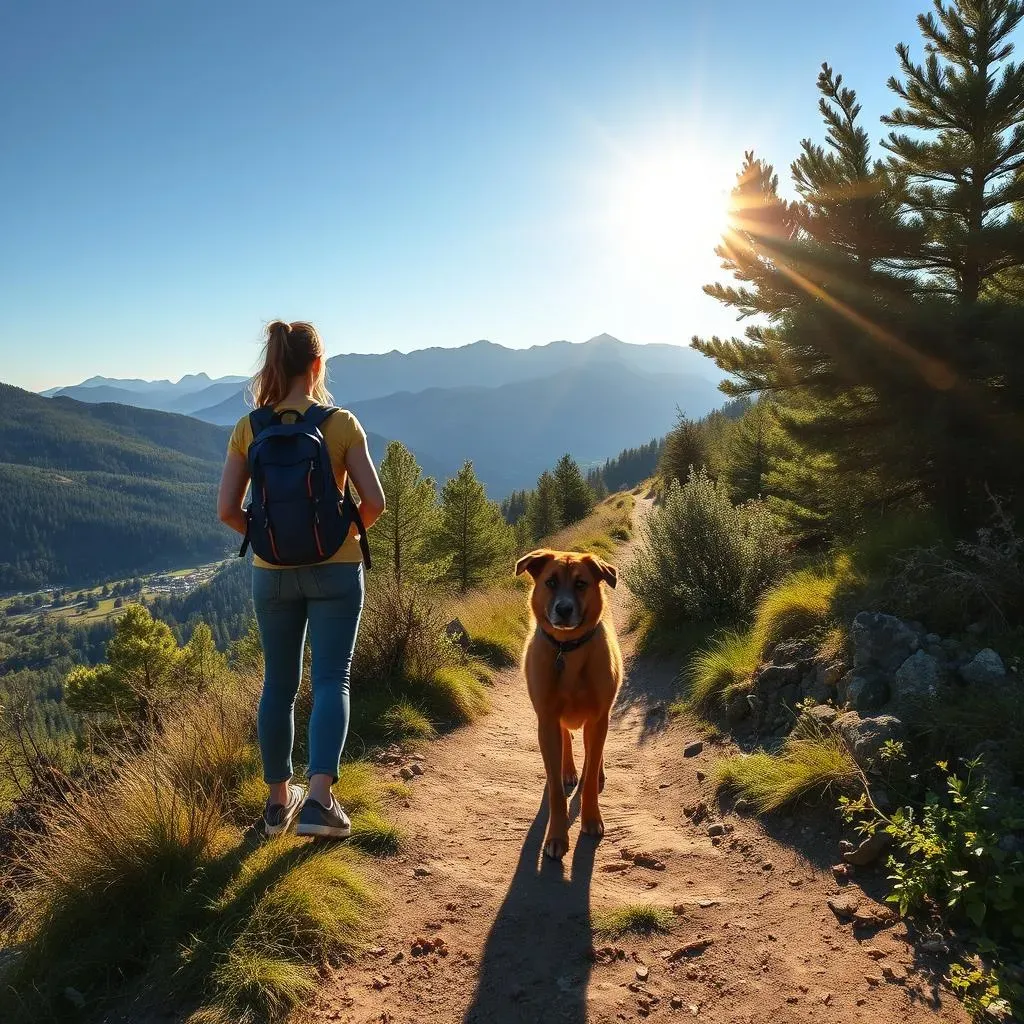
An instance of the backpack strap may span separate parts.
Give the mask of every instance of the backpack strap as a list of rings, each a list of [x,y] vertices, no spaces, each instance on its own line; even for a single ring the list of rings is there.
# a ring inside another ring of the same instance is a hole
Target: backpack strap
[[[253,410],[249,415],[250,425],[254,439],[264,430],[273,424],[277,418],[277,414],[272,406],[265,406]]]
[[[306,410],[303,419],[308,422],[318,429],[321,429],[323,424],[331,416],[338,411],[337,407],[332,407],[324,406],[314,403]]]
[[[346,479],[343,500],[343,504],[347,509],[353,524],[357,527],[359,538],[359,544],[364,565],[367,570],[372,567],[372,563],[366,530],[363,523],[359,509],[352,495],[348,475],[346,475]]]

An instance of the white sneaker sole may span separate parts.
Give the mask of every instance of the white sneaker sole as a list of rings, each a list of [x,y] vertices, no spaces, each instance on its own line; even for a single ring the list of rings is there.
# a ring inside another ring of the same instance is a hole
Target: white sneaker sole
[[[333,838],[349,838],[351,835],[351,826],[346,827],[314,824],[300,824],[296,826],[295,831],[297,835],[326,837]]]

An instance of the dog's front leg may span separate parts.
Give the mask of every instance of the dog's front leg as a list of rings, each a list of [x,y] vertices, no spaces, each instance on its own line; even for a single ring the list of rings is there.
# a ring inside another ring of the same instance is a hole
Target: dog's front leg
[[[590,720],[584,723],[584,737],[585,759],[581,801],[581,828],[584,833],[598,837],[604,835],[604,824],[600,812],[598,799],[603,773],[603,752],[609,724],[609,718],[607,713],[595,720]]]
[[[561,775],[562,745],[562,731],[560,722],[556,719],[552,721],[538,721],[538,740],[546,772],[549,809],[549,818],[544,847],[545,855],[557,860],[562,859],[568,850],[568,808]]]

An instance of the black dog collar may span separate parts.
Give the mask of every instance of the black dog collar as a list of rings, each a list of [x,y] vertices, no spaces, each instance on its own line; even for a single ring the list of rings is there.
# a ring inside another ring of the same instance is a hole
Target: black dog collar
[[[564,666],[564,655],[581,647],[594,638],[600,628],[600,624],[582,636],[573,640],[565,641],[558,640],[538,625],[539,631],[558,652],[555,659],[556,671],[560,673]]]

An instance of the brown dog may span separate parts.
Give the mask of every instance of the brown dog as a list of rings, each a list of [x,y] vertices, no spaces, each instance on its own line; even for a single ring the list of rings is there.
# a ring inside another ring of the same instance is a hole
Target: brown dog
[[[623,675],[622,658],[613,624],[605,615],[603,583],[615,588],[618,570],[593,555],[540,549],[523,556],[516,565],[516,575],[527,571],[534,580],[530,604],[534,627],[525,647],[522,663],[529,693],[538,718],[538,739],[546,771],[549,802],[549,819],[544,847],[545,855],[560,860],[568,850],[568,819],[567,796],[578,784],[570,731],[582,727],[585,753],[581,800],[581,826],[584,833],[600,838],[605,829],[598,805],[598,795],[604,785],[603,754],[611,708]]]

